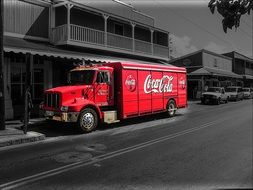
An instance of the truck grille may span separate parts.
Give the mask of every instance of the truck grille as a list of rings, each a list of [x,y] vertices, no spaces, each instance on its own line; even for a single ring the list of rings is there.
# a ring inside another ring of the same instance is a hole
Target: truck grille
[[[45,106],[48,107],[59,108],[60,106],[60,95],[55,93],[46,93],[44,98]]]

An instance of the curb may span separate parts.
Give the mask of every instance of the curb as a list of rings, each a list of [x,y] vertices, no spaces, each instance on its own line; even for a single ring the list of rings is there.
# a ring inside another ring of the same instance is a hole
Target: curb
[[[15,137],[13,138],[0,140],[0,147],[4,147],[14,145],[27,143],[32,142],[38,141],[45,140],[45,135],[40,133],[34,132],[27,132],[27,134],[20,137],[19,135],[19,137]]]

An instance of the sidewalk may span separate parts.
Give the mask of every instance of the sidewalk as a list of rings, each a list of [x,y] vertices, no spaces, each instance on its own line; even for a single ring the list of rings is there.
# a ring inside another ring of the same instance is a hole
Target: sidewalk
[[[45,139],[45,135],[37,132],[29,131],[25,135],[23,132],[20,128],[22,125],[22,123],[18,120],[12,120],[4,122],[6,125],[6,129],[4,130],[0,130],[0,148],[3,147],[20,144],[38,141],[43,140]],[[32,126],[33,125],[38,124],[44,120],[42,119],[31,119],[30,121]]]

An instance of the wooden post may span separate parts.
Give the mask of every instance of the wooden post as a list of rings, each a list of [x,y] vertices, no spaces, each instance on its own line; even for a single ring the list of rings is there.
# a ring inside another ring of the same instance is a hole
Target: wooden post
[[[131,21],[132,29],[132,43],[133,41],[132,46],[132,50],[134,53],[135,49],[135,29],[136,23],[132,22]]]
[[[0,9],[0,114],[0,130],[5,130],[5,108],[4,85],[4,63],[3,42],[3,26],[4,28],[3,19],[3,15],[4,17],[3,10],[3,0],[1,0],[0,5],[1,6]]]
[[[107,46],[107,21],[109,17],[109,15],[103,14],[104,22],[104,45]]]
[[[153,56],[154,52],[154,45],[153,38],[154,30],[152,29],[150,29],[151,35],[151,53]]]
[[[65,5],[65,6],[67,9],[67,40],[70,40],[70,34],[71,30],[70,25],[70,11],[73,6],[74,5],[68,4]]]

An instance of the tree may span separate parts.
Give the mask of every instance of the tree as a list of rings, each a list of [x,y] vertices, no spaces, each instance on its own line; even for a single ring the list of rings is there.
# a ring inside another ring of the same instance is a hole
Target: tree
[[[242,15],[246,14],[250,14],[250,11],[253,11],[253,0],[210,0],[208,6],[213,14],[215,12],[215,8],[217,8],[217,11],[222,15],[224,19],[222,20],[223,28],[224,32],[227,33],[227,28],[232,29],[235,25],[235,28],[238,28],[240,24],[240,19]]]

